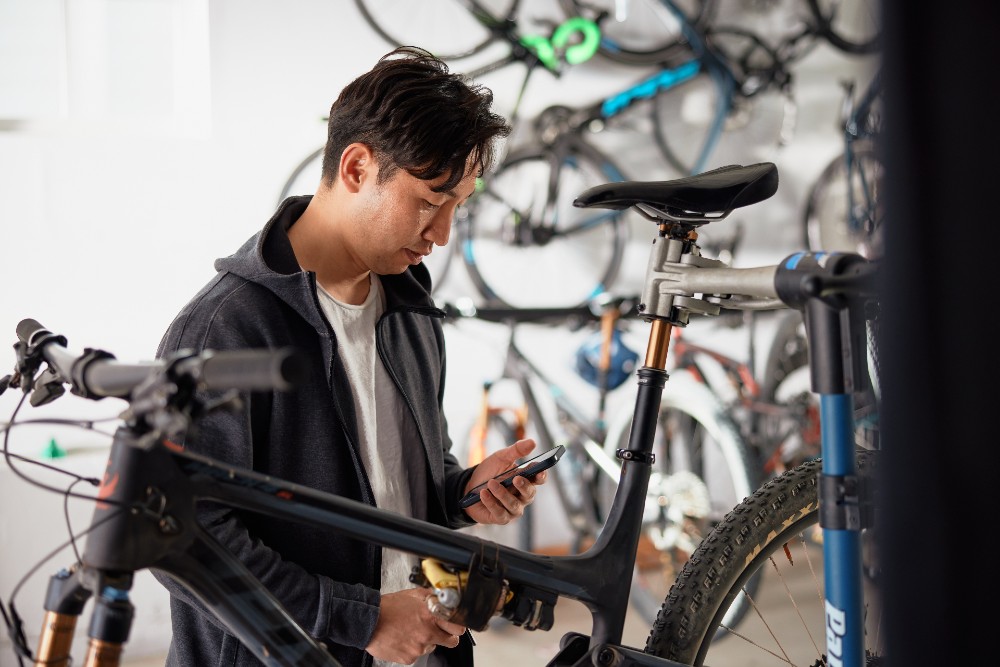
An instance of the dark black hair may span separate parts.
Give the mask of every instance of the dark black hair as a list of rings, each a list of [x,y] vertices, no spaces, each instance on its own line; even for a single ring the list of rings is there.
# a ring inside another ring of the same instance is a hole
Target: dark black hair
[[[371,147],[380,167],[379,182],[384,182],[401,168],[420,179],[429,181],[447,175],[447,181],[435,190],[442,192],[450,190],[466,175],[470,155],[478,176],[491,167],[495,153],[495,140],[510,135],[510,126],[503,117],[491,111],[493,95],[489,89],[474,83],[461,74],[451,73],[446,63],[417,47],[400,47],[382,57],[370,71],[360,76],[346,86],[331,107],[328,125],[328,137],[323,160],[323,181],[330,184],[336,177],[340,158],[345,148],[356,141]]]

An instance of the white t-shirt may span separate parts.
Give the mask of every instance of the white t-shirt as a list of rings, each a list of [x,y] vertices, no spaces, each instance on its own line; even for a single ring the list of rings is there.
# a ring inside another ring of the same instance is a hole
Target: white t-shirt
[[[426,460],[414,422],[402,396],[378,357],[375,342],[375,325],[386,307],[380,280],[372,273],[369,293],[363,305],[353,305],[340,302],[320,287],[319,291],[321,306],[336,335],[339,353],[351,384],[357,420],[360,452],[378,507],[421,520],[426,519],[427,489]],[[409,580],[411,569],[420,563],[418,557],[398,550],[382,548],[381,593],[386,594],[415,586]],[[426,664],[426,655],[417,664]],[[375,665],[391,664],[376,660]]]

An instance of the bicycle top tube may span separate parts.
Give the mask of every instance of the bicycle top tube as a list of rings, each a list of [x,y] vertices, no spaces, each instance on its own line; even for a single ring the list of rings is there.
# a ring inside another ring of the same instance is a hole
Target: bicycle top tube
[[[559,325],[574,323],[599,322],[602,318],[602,312],[608,308],[613,307],[619,311],[619,317],[633,317],[637,315],[636,307],[639,299],[638,295],[612,297],[607,299],[597,297],[586,304],[568,307],[538,308],[526,308],[495,306],[477,306],[470,300],[461,300],[454,303],[447,302],[438,304],[448,317],[473,318],[489,322],[514,324],[523,323],[533,323]]]

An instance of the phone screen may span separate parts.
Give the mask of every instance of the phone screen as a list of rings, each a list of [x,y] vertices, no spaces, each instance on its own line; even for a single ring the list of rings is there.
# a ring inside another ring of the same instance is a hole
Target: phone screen
[[[564,445],[560,445],[524,461],[523,462],[504,471],[493,478],[498,480],[506,487],[510,487],[515,476],[526,476],[530,477],[554,465],[561,457],[565,449]],[[471,490],[460,500],[460,507],[465,508],[481,501],[480,493],[487,483],[481,483]]]

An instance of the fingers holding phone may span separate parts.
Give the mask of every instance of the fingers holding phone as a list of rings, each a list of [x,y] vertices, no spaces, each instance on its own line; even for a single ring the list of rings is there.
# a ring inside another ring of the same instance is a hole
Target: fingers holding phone
[[[535,448],[534,440],[525,439],[484,459],[477,467],[470,480],[467,492],[459,503],[470,517],[480,523],[504,525],[523,514],[526,507],[534,500],[537,486],[545,482],[547,475],[546,470],[557,462],[565,449],[559,446],[529,458],[523,458]]]

